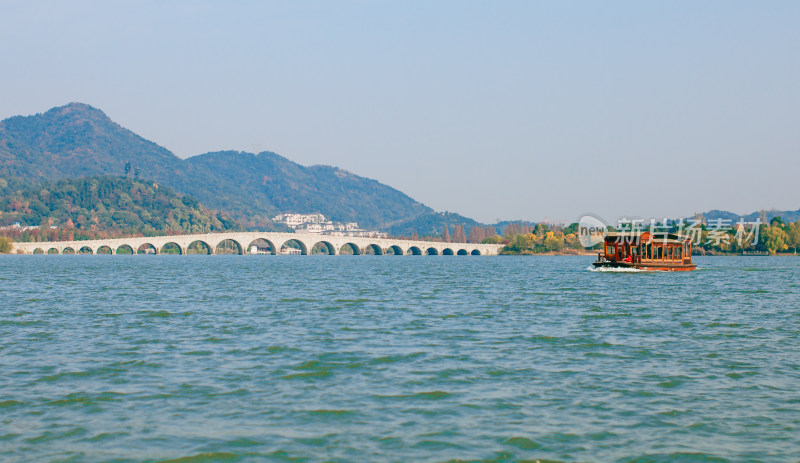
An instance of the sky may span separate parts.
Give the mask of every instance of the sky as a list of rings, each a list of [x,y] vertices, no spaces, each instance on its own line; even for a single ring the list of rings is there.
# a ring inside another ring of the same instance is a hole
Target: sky
[[[214,150],[273,151],[303,165],[328,164],[386,183],[437,210],[456,212],[486,222],[511,219],[572,221],[589,212],[609,222],[622,217],[683,217],[716,208],[743,214],[762,209],[800,209],[800,1],[633,1],[627,2],[461,1],[74,1],[0,0],[0,118],[33,114],[77,100],[102,109],[112,120],[184,158]]]

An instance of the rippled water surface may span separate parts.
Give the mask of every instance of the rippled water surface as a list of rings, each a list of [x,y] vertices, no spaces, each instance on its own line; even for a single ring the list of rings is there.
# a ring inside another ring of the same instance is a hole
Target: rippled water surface
[[[574,460],[587,461],[798,461],[800,454],[800,258],[696,258],[701,270],[684,273],[596,273],[587,270],[592,257],[180,256],[0,256],[0,461],[49,461],[469,461]]]

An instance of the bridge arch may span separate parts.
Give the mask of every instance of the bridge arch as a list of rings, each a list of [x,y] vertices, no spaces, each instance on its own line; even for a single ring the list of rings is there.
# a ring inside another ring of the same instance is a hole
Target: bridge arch
[[[149,243],[143,243],[137,248],[136,253],[137,254],[154,254],[152,255],[158,254],[158,250],[153,244]]]
[[[400,246],[396,245],[390,245],[386,250],[385,254],[390,255],[400,255],[400,256],[404,255],[403,249]]]
[[[256,238],[248,244],[246,252],[250,254],[265,254],[276,255],[278,250],[272,241],[268,239],[264,238]]]
[[[123,255],[130,255],[134,254],[133,248],[130,245],[126,244],[121,244],[116,250],[116,254],[118,255],[122,254]]]
[[[176,254],[181,255],[185,254],[185,252],[180,245],[174,242],[168,242],[163,245],[159,251],[159,254],[165,254],[172,255]]]
[[[280,254],[299,254],[306,255],[310,252],[307,246],[302,240],[293,238],[285,241],[281,244],[280,249]]]
[[[38,247],[34,249],[33,254],[45,254],[45,253],[44,249]]]
[[[426,250],[426,255],[439,255],[439,251],[435,248],[433,247],[431,247]]]
[[[362,251],[356,244],[349,242],[340,247],[339,254],[346,255],[361,255]]]
[[[220,240],[215,246],[213,254],[236,254],[240,255],[244,254],[242,246],[239,242],[231,238]]]
[[[204,254],[209,255],[213,253],[213,248],[206,242],[202,240],[195,240],[190,243],[187,247],[186,254]]]
[[[379,246],[377,244],[371,243],[364,247],[363,252],[366,255],[383,255],[383,249]]]
[[[462,256],[470,255],[466,249],[460,249],[457,251],[457,255]]]
[[[101,255],[99,254],[109,255],[113,255],[114,253],[111,247],[107,245],[102,245],[97,249],[96,254]]]
[[[445,248],[442,252],[442,255],[446,255],[451,256],[455,254],[453,250],[449,248]]]
[[[481,255],[481,251],[477,249],[475,249],[469,254],[479,256]]]
[[[78,250],[78,254],[90,254],[88,255],[94,254],[94,253],[93,249],[89,246],[83,246]]]
[[[316,243],[312,246],[311,250],[311,254],[335,255],[337,254],[336,249],[330,242],[322,240]]]
[[[76,254],[74,249],[70,247],[67,247],[62,250],[61,254]],[[59,254],[58,250],[56,248],[52,248],[47,251],[47,254]]]
[[[421,255],[423,254],[421,249],[419,247],[415,246],[411,246],[406,253],[406,254],[413,255]]]

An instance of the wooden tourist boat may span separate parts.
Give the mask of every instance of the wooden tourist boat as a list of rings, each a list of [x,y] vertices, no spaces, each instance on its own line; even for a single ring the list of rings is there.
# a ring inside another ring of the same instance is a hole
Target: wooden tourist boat
[[[604,249],[598,255],[598,260],[592,264],[597,268],[616,268],[623,269],[627,268],[651,271],[690,271],[696,269],[696,264],[692,263],[691,256],[691,240],[685,236],[669,233],[653,233],[647,231],[638,233],[624,232],[611,232],[604,238]]]

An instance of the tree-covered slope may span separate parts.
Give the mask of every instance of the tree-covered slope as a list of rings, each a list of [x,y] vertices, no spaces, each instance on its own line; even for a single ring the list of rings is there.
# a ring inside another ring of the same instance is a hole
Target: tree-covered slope
[[[44,113],[26,117],[18,116],[0,121],[0,176],[17,178],[28,181],[52,180],[97,175],[121,175],[126,162],[139,169],[141,177],[163,182],[168,179],[173,183],[184,183],[183,161],[166,149],[137,135],[113,122],[100,110],[82,103],[71,103],[65,106],[54,108]]]
[[[200,191],[189,191],[211,206],[217,207],[237,203],[237,208],[253,213],[267,209],[305,213],[319,212],[336,221],[356,221],[365,226],[385,229],[398,222],[413,218],[433,211],[397,190],[374,180],[358,176],[344,170],[328,166],[302,166],[272,152],[252,153],[227,151],[210,153],[188,158],[185,162],[197,171],[216,172],[214,190],[216,198],[205,198]]]
[[[108,176],[99,176],[43,182],[35,185],[0,180],[0,225],[6,226],[14,222],[19,222],[25,225],[42,225],[41,233],[48,233],[50,226],[58,227],[59,231],[83,237],[174,233],[198,233],[241,229],[240,225],[219,212],[205,208],[194,198],[177,193],[170,188],[153,182]]]

